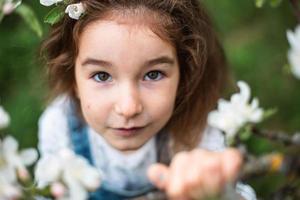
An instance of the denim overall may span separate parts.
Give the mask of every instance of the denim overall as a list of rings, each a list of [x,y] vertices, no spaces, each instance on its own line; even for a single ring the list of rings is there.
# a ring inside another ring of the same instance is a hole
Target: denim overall
[[[86,124],[79,118],[75,109],[74,103],[71,103],[68,113],[68,123],[70,135],[71,142],[75,153],[84,157],[88,160],[91,165],[95,166],[92,156],[89,142],[88,129]],[[96,191],[89,194],[89,200],[115,200],[132,199],[141,197],[146,195],[150,196],[154,199],[160,199],[157,197],[155,197],[156,192],[158,195],[157,189],[153,185],[149,183],[149,184],[137,190],[129,190],[114,188],[106,184],[104,179],[99,187]],[[160,162],[168,165],[170,163],[169,154],[166,143],[168,140],[167,134],[158,133],[156,137],[157,154],[158,162]]]

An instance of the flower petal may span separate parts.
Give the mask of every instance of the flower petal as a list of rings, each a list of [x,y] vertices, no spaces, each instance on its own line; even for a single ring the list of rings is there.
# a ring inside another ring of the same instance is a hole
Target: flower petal
[[[300,51],[293,50],[289,50],[291,51],[288,51],[288,60],[290,64],[291,68],[291,71],[294,76],[299,79],[300,79]],[[299,42],[300,44],[300,41]]]
[[[82,3],[75,3],[77,4],[72,4],[68,5],[65,11],[66,14],[67,12],[70,18],[78,20],[82,14],[83,14],[85,10]]]
[[[0,129],[6,128],[10,123],[10,117],[7,112],[6,112],[2,106],[0,106]]]
[[[37,152],[34,148],[30,148],[30,149],[23,150],[20,154],[21,159],[24,164],[25,165],[27,166],[32,164],[36,161],[38,157],[38,153]]]
[[[49,155],[42,157],[38,162],[35,169],[35,176],[37,183],[38,181],[38,186],[43,188],[44,187],[48,185],[49,183],[57,181],[61,175],[63,166],[62,166],[60,161],[59,158],[58,158],[53,155]]]
[[[250,97],[250,88],[248,84],[246,82],[242,81],[238,81],[237,84],[240,89],[241,99],[241,101],[245,102],[245,103],[249,101]]]
[[[292,49],[299,51],[300,51],[300,42],[299,44],[300,38],[300,24],[296,29],[296,30],[297,31],[293,32],[290,30],[287,31],[287,38],[290,45]]]
[[[10,154],[15,154],[17,152],[18,148],[18,143],[16,139],[11,136],[8,136],[4,138],[3,142],[2,146],[3,144],[3,151],[4,155],[6,155],[10,156]]]
[[[81,176],[81,183],[89,190],[93,190],[97,189],[100,185],[100,175],[96,169],[90,167],[86,167],[83,171],[84,176]]]
[[[64,1],[62,0],[40,0],[40,4],[44,5],[45,6],[50,6],[57,3]]]
[[[64,174],[63,179],[66,183],[67,187],[68,185],[70,199],[75,200],[86,200],[88,195],[87,191],[84,188],[78,181],[76,181],[72,175],[66,171]]]

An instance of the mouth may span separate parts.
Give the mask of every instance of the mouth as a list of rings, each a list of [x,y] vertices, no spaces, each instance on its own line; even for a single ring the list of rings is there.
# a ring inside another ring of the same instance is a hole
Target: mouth
[[[113,132],[118,136],[125,137],[131,137],[136,135],[144,129],[145,129],[145,126],[141,127],[137,127],[125,128],[122,127],[120,128],[112,128]]]

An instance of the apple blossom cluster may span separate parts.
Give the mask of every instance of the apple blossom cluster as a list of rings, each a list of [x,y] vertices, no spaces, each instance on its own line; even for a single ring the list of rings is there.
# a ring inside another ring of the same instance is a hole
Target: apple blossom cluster
[[[242,127],[248,123],[257,123],[261,121],[263,117],[263,109],[259,108],[259,104],[258,99],[254,98],[250,103],[250,88],[246,82],[240,81],[237,84],[240,90],[240,92],[232,95],[229,102],[223,99],[219,100],[217,109],[209,113],[208,118],[208,124],[213,127],[217,128],[224,132],[227,141],[235,137],[237,133]]]
[[[300,25],[298,25],[295,30],[295,32],[294,32],[290,30],[287,31],[287,38],[290,45],[290,49],[288,52],[288,60],[290,64],[291,68],[291,71],[296,78],[300,79]]]
[[[35,175],[36,180],[38,184],[38,187],[43,188],[50,186],[51,193],[56,199],[61,200],[83,200],[88,199],[88,191],[92,191],[96,189],[100,186],[100,175],[96,169],[89,165],[89,163],[82,157],[75,155],[73,151],[67,148],[61,150],[56,154],[47,155],[41,158],[38,162],[36,166]]]
[[[19,184],[18,180],[25,181],[30,178],[29,173],[25,167],[31,165],[37,160],[38,155],[35,149],[31,148],[23,150],[18,153],[18,144],[16,140],[11,136],[7,136],[2,142],[0,139],[0,186],[1,184],[0,191],[0,199],[16,199],[22,195],[21,185]]]
[[[100,186],[101,181],[99,172],[94,168],[83,157],[77,156],[71,149],[63,149],[56,153],[46,155],[39,159],[35,167],[35,180],[37,183],[37,191],[42,191],[41,194],[49,188],[51,192],[47,195],[53,196],[57,200],[83,200],[88,199],[88,191],[92,191],[96,189]],[[18,144],[17,140],[10,136],[6,136],[3,140],[0,140],[0,199],[9,200],[22,198],[24,194],[22,182],[28,181],[31,177],[26,167],[35,163],[38,157],[38,153],[34,148],[30,148],[20,151],[18,149]],[[6,128],[10,122],[9,114],[0,105],[0,129]],[[44,199],[43,196],[39,196],[36,192],[34,199]],[[34,183],[31,188],[36,188]]]
[[[12,136],[8,136],[1,140],[0,141],[0,199],[16,199],[22,195],[21,185],[18,183],[18,179],[23,180],[27,180],[29,177],[29,173],[25,167],[31,165],[37,160],[38,155],[35,149],[31,148],[18,152],[18,143]],[[8,113],[4,109],[1,105],[0,107],[0,129],[6,128],[10,123],[10,117]]]
[[[78,20],[80,17],[85,11],[84,7],[82,3],[74,3],[76,4],[71,4],[66,6],[65,13],[67,13],[68,14],[70,18]],[[40,0],[40,3],[45,6],[51,6],[59,3],[64,2],[64,0]]]

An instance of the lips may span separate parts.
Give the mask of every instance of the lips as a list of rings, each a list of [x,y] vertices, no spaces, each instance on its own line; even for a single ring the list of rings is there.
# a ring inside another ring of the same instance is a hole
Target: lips
[[[113,128],[113,131],[116,135],[124,137],[130,137],[136,135],[142,130],[146,127],[132,127],[130,128]]]
[[[121,130],[128,131],[141,129],[143,127],[134,127],[132,128],[118,128],[116,129]]]

